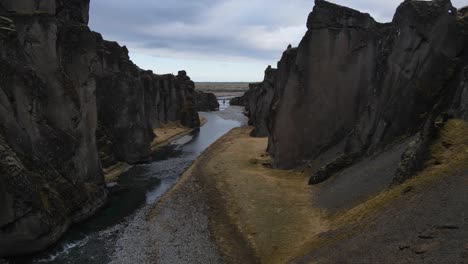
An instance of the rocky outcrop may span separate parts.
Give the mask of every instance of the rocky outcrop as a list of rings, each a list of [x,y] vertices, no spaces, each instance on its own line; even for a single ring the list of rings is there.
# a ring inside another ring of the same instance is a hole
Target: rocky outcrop
[[[246,100],[246,108],[247,114],[249,118],[249,124],[255,127],[251,134],[252,136],[257,137],[268,137],[268,129],[269,115],[274,96],[274,86],[276,78],[276,69],[271,68],[269,65],[265,72],[265,76],[263,82],[256,84],[251,84],[249,91],[245,94]]]
[[[276,111],[278,101],[282,94],[285,82],[286,82],[289,75],[290,66],[295,61],[297,50],[289,45],[278,64],[278,69],[274,69],[269,65],[265,71],[265,76],[263,81],[259,83],[249,83],[249,89],[243,96],[234,98],[230,101],[231,105],[245,106],[247,116],[249,117],[249,125],[254,126],[251,136],[258,137],[266,137],[270,135],[269,132],[274,120],[271,119],[273,111]]]
[[[259,82],[257,83],[249,83],[248,85],[249,89],[241,96],[232,98],[230,101],[230,105],[237,106],[242,106],[248,108],[249,106],[249,98],[253,91],[259,87],[261,83]]]
[[[79,1],[84,4],[76,9],[71,10],[68,5],[75,1],[64,3],[52,1],[13,1],[1,0],[0,5],[0,13],[2,24],[0,31],[0,136],[0,256],[29,253],[43,249],[58,239],[71,223],[81,220],[91,214],[105,202],[107,193],[105,189],[95,141],[96,121],[97,117],[95,92],[96,84],[92,68],[95,63],[97,36],[83,23],[88,19],[80,14],[87,13],[87,1]]]
[[[383,24],[377,22],[369,15],[324,1],[317,0],[313,11],[309,16],[307,24],[308,30],[298,48],[288,48],[279,62],[273,86],[273,96],[267,93],[262,96],[268,111],[259,110],[266,125],[259,121],[258,116],[251,116],[251,123],[261,132],[266,126],[269,137],[269,152],[273,158],[273,165],[278,168],[288,169],[312,163],[316,164],[311,170],[311,183],[320,183],[339,168],[348,166],[362,157],[381,151],[394,142],[418,134],[418,140],[406,154],[406,158],[414,156],[408,160],[400,171],[402,179],[409,177],[402,171],[414,171],[419,166],[410,161],[421,160],[438,120],[444,119],[442,114],[449,111],[458,116],[466,115],[466,50],[467,44],[464,34],[466,27],[466,9],[456,10],[448,0],[426,1],[404,1],[399,7],[391,23]]]
[[[464,39],[465,47],[459,58],[463,66],[459,67],[458,73],[457,77],[454,82],[457,87],[454,97],[452,107],[450,113],[452,116],[463,119],[468,120],[468,51],[466,47],[466,43],[468,43],[468,6],[463,8],[458,11],[458,18],[459,26],[461,30],[461,35]]]
[[[134,163],[147,160],[153,135],[152,129],[165,122],[178,119],[186,126],[194,127],[199,126],[198,115],[194,106],[194,86],[185,72],[180,72],[178,76],[154,74],[140,69],[128,59],[128,51],[116,43],[104,41],[100,35],[87,27],[89,0],[0,0],[0,111],[0,256],[34,253],[57,241],[70,225],[91,215],[105,203],[107,195],[99,156],[103,157],[103,163],[111,164],[118,160]]]
[[[207,93],[200,91],[196,91],[195,94],[196,109],[199,111],[208,112],[212,111],[216,111],[219,107],[219,103],[217,98],[215,94],[211,93]]]
[[[99,47],[99,65],[96,69],[97,81],[97,98],[99,129],[99,142],[111,142],[111,147],[104,147],[101,152],[101,156],[104,161],[110,157],[116,160],[132,164],[144,162],[149,159],[151,151],[151,143],[154,137],[153,129],[158,127],[162,124],[172,121],[183,120],[183,125],[190,127],[195,127],[199,126],[198,114],[193,106],[194,94],[194,85],[184,70],[179,72],[178,76],[168,75],[156,75],[152,72],[139,69],[129,58],[127,47],[120,47],[116,42],[102,41]]]
[[[246,99],[246,95],[244,93],[244,95],[230,99],[230,102],[229,100],[230,105],[235,106],[243,106],[247,105]]]
[[[243,95],[239,97],[236,97],[230,100],[230,105],[243,106],[245,107],[246,112],[245,112],[249,119],[249,124],[255,128],[251,133],[251,136],[256,137],[268,137],[268,127],[270,112],[275,94],[276,70],[269,65],[265,71],[265,76],[263,81],[259,83],[249,83],[249,90]]]

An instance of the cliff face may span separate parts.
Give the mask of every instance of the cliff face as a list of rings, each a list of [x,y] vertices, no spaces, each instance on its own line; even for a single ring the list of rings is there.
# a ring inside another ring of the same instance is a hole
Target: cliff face
[[[178,76],[166,75],[161,76],[140,70],[128,58],[128,52],[114,43],[104,41],[100,35],[91,31],[87,26],[89,0],[0,0],[0,256],[32,253],[43,249],[58,240],[70,225],[89,216],[105,203],[107,195],[97,146],[108,148],[100,151],[116,157],[106,160],[110,165],[115,159],[133,163],[146,160],[153,137],[152,129],[162,123],[173,120],[181,120],[184,125],[194,127],[200,124],[193,100],[193,84],[183,71]],[[96,133],[103,140],[97,145]]]
[[[276,69],[272,69],[269,65],[265,72],[265,76],[263,82],[256,84],[252,84],[246,96],[246,108],[249,119],[249,125],[252,125],[256,128],[252,131],[251,135],[257,137],[268,137],[268,122],[269,112],[271,108],[271,103],[273,102],[274,92],[274,86],[276,78]]]
[[[454,97],[451,112],[455,117],[462,118],[468,121],[468,51],[466,47],[468,40],[468,6],[463,8],[458,11],[458,18],[459,26],[461,31],[461,35],[464,39],[465,47],[463,51],[458,58],[461,62],[463,66],[459,67],[457,78],[455,79],[454,83],[457,88]]]
[[[458,12],[449,1],[441,0],[431,2],[421,1],[406,1],[400,5],[391,24],[379,24],[368,15],[348,8],[317,0],[313,11],[309,16],[307,24],[308,30],[297,49],[288,49],[278,64],[275,80],[273,99],[265,99],[271,106],[266,119],[270,138],[269,151],[274,159],[274,165],[279,168],[292,168],[320,158],[330,149],[335,153],[323,162],[351,163],[356,157],[374,153],[400,138],[416,134],[426,127],[432,127],[436,118],[456,100],[458,105],[454,107],[461,114],[466,113],[462,106],[466,104],[466,71],[462,68],[467,59],[462,55],[466,46],[463,34],[464,11]],[[458,99],[453,99],[458,88]]]
[[[216,111],[219,107],[219,103],[217,98],[215,94],[211,93],[207,93],[200,91],[196,91],[195,94],[196,109],[199,111],[208,112],[212,111]]]
[[[163,124],[171,121],[182,120],[183,125],[190,127],[199,127],[198,113],[194,107],[194,84],[184,71],[179,72],[178,76],[168,75],[156,75],[149,71],[142,71],[129,59],[127,47],[121,47],[115,42],[101,41],[98,55],[99,63],[95,73],[97,77],[97,100],[99,129],[98,138],[100,142],[111,142],[112,147],[104,147],[101,154],[104,160],[110,156],[117,160],[133,164],[148,161],[151,150],[150,146],[154,136],[153,129]]]
[[[92,72],[96,50],[97,36],[86,27],[87,17],[80,14],[87,14],[88,3],[84,1],[74,9],[70,9],[71,2],[64,3],[52,1],[18,1],[0,1],[0,13],[2,24],[0,31],[1,50],[0,55],[0,125],[0,255],[34,252],[57,240],[70,224],[94,212],[105,200],[106,194],[95,142],[95,135],[97,115],[95,94],[97,85]]]

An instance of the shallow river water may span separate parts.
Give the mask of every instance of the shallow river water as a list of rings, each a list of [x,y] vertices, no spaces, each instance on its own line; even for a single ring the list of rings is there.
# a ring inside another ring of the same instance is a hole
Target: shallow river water
[[[246,123],[240,107],[230,107],[221,101],[221,112],[201,113],[209,121],[200,130],[179,139],[170,145],[159,150],[153,156],[153,162],[132,167],[121,176],[116,186],[112,187],[109,202],[106,207],[90,219],[72,227],[58,243],[47,251],[39,255],[8,260],[11,264],[36,263],[108,263],[112,254],[115,250],[116,242],[122,230],[138,215],[145,215],[143,211],[150,210],[159,200],[179,179],[184,172],[205,149],[230,130]]]

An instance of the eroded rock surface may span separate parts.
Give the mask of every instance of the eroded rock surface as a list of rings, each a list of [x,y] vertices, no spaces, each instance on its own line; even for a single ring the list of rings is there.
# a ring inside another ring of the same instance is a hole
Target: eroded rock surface
[[[199,127],[199,119],[194,104],[194,86],[185,72],[181,72],[177,75],[157,75],[140,69],[129,60],[127,50],[114,42],[104,41],[100,34],[90,31],[87,25],[88,19],[89,0],[0,0],[0,256],[26,254],[42,250],[59,239],[71,224],[90,216],[105,203],[107,195],[99,155],[107,166],[119,160],[134,163],[147,160],[153,135],[152,129],[168,121],[179,120],[186,126]],[[96,132],[102,141],[96,142]]]
[[[171,121],[182,120],[183,125],[193,128],[199,126],[198,114],[194,105],[195,92],[193,83],[183,70],[176,76],[170,74],[162,75],[157,75],[150,71],[144,71],[137,67],[129,58],[127,48],[119,46],[117,42],[101,41],[99,48],[99,66],[96,70],[97,80],[97,98],[99,129],[99,142],[112,142],[112,147],[105,147],[101,154],[102,158],[112,157],[116,160],[133,164],[147,161],[150,155],[152,142],[154,138],[153,129]]]
[[[95,92],[96,86],[93,70],[95,60],[97,37],[83,22],[88,20],[80,14],[87,13],[88,1],[73,1],[65,3],[50,1],[1,1],[0,3],[0,14],[2,22],[0,33],[0,132],[0,256],[29,253],[43,249],[58,239],[71,223],[81,220],[91,214],[105,202],[107,193],[105,189],[95,141],[95,134],[97,117]],[[69,9],[72,2],[81,3],[77,9]]]
[[[467,49],[466,32],[467,28],[466,9],[456,10],[449,0],[425,1],[404,1],[399,7],[391,23],[380,24],[367,14],[321,0],[317,0],[307,23],[308,30],[297,49],[288,47],[278,65],[272,87],[268,89],[273,95],[257,87],[262,103],[248,103],[251,123],[261,135],[269,135],[269,152],[274,159],[274,167],[289,169],[314,163],[311,170],[312,183],[320,182],[335,172],[327,171],[327,166],[334,169],[351,165],[361,157],[371,155],[404,138],[418,134],[416,141],[406,154],[415,156],[400,171],[403,179],[420,166],[423,154],[434,131],[435,124],[448,115],[466,118],[466,81]],[[258,110],[257,106],[265,104],[265,110]],[[245,94],[249,99],[256,98],[251,95]]]
[[[196,109],[199,111],[208,112],[212,111],[216,111],[219,107],[219,103],[217,98],[215,94],[211,93],[207,93],[200,91],[196,91],[195,94]]]

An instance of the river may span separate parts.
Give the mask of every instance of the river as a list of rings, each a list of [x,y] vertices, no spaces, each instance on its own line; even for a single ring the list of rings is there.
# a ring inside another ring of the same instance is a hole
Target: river
[[[246,119],[241,112],[243,108],[230,106],[221,99],[220,104],[220,112],[200,113],[207,118],[207,123],[198,130],[177,140],[170,145],[159,150],[153,155],[153,162],[147,164],[134,166],[123,173],[116,185],[110,188],[110,197],[107,206],[89,220],[73,226],[57,244],[42,254],[26,257],[10,259],[10,264],[51,263],[74,263],[78,264],[95,263],[108,263],[112,254],[115,250],[116,242],[122,234],[122,230],[138,217],[146,214],[159,200],[179,179],[184,172],[203,151],[231,129],[246,124]]]

